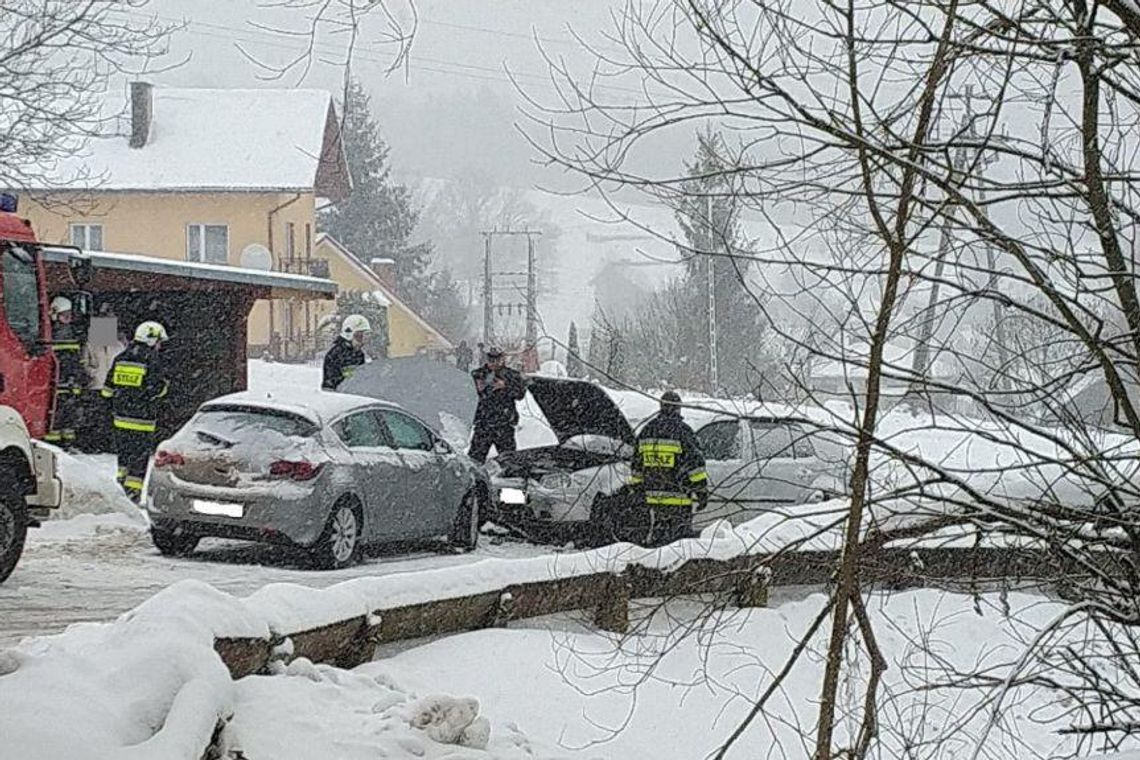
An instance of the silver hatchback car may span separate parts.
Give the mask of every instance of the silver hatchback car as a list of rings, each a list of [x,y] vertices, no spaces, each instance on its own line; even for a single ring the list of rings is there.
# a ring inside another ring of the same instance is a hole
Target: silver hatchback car
[[[469,550],[477,545],[480,510],[489,493],[484,469],[453,449],[423,422],[392,404],[353,395],[315,391],[301,399],[240,392],[205,403],[181,430],[159,446],[146,479],[144,505],[150,517],[153,542],[163,554],[182,555],[192,552],[202,537],[211,536],[289,544],[307,549],[320,567],[341,568],[358,560],[365,546],[381,542],[446,536],[454,546]]]

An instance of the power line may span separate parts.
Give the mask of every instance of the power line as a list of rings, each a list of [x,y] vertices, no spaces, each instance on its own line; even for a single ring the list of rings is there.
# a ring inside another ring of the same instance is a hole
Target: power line
[[[297,44],[290,44],[285,37],[273,32],[155,14],[147,14],[136,11],[119,10],[115,12],[143,19],[155,19],[169,23],[183,25],[187,34],[234,42],[236,36],[243,41],[274,48],[299,52],[311,47],[313,51],[329,54],[342,54],[344,50],[328,43],[317,42]],[[511,71],[509,76],[497,67],[485,66],[423,56],[417,56],[407,63],[408,69],[482,81],[512,85],[519,80],[529,80],[535,83],[550,84],[551,76],[530,72]],[[364,43],[356,43],[352,54],[354,58],[384,65],[389,61],[364,54],[384,52],[382,48]],[[639,95],[645,94],[641,89],[618,85],[592,84],[593,89]],[[437,67],[449,67],[472,70],[474,73]],[[445,22],[433,22],[443,26]],[[501,32],[506,36],[513,33]],[[416,60],[430,64],[417,63]],[[479,30],[488,32],[496,30]]]

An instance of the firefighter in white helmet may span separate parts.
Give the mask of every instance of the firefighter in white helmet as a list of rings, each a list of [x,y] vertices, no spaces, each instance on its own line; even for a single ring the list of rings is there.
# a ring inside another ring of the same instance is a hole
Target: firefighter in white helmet
[[[141,500],[143,481],[149,460],[159,441],[157,427],[160,408],[169,391],[169,383],[160,358],[160,347],[169,339],[166,330],[159,322],[143,321],[136,329],[133,343],[114,359],[101,394],[111,402],[114,447],[118,461],[117,477],[126,494],[137,503]]]
[[[56,360],[58,375],[55,406],[51,427],[44,439],[69,449],[76,442],[76,426],[81,395],[88,382],[82,361],[80,337],[74,324],[73,303],[65,296],[56,296],[50,303],[49,310],[52,326],[52,347]]]
[[[364,341],[371,331],[371,326],[367,318],[358,314],[351,314],[344,319],[340,333],[325,356],[323,366],[322,389],[329,390],[336,390],[343,381],[349,378],[358,366],[365,364],[366,358],[363,348]]]

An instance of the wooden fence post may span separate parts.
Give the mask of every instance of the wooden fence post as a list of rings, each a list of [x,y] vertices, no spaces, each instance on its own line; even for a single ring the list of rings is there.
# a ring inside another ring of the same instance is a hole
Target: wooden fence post
[[[594,620],[596,627],[602,630],[615,633],[626,633],[629,628],[629,617],[630,585],[624,577],[617,575],[612,575],[600,589],[600,597],[597,602],[594,612]]]
[[[768,603],[768,593],[771,576],[771,570],[766,566],[758,566],[744,573],[739,581],[735,590],[735,601],[737,606],[741,608],[747,608],[766,607]]]

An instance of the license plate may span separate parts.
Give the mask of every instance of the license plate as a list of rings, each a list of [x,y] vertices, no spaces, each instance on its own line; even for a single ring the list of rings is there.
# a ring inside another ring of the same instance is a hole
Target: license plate
[[[215,516],[221,516],[233,518],[241,518],[244,514],[244,508],[243,504],[218,502],[194,499],[191,506],[191,511],[201,514]]]

